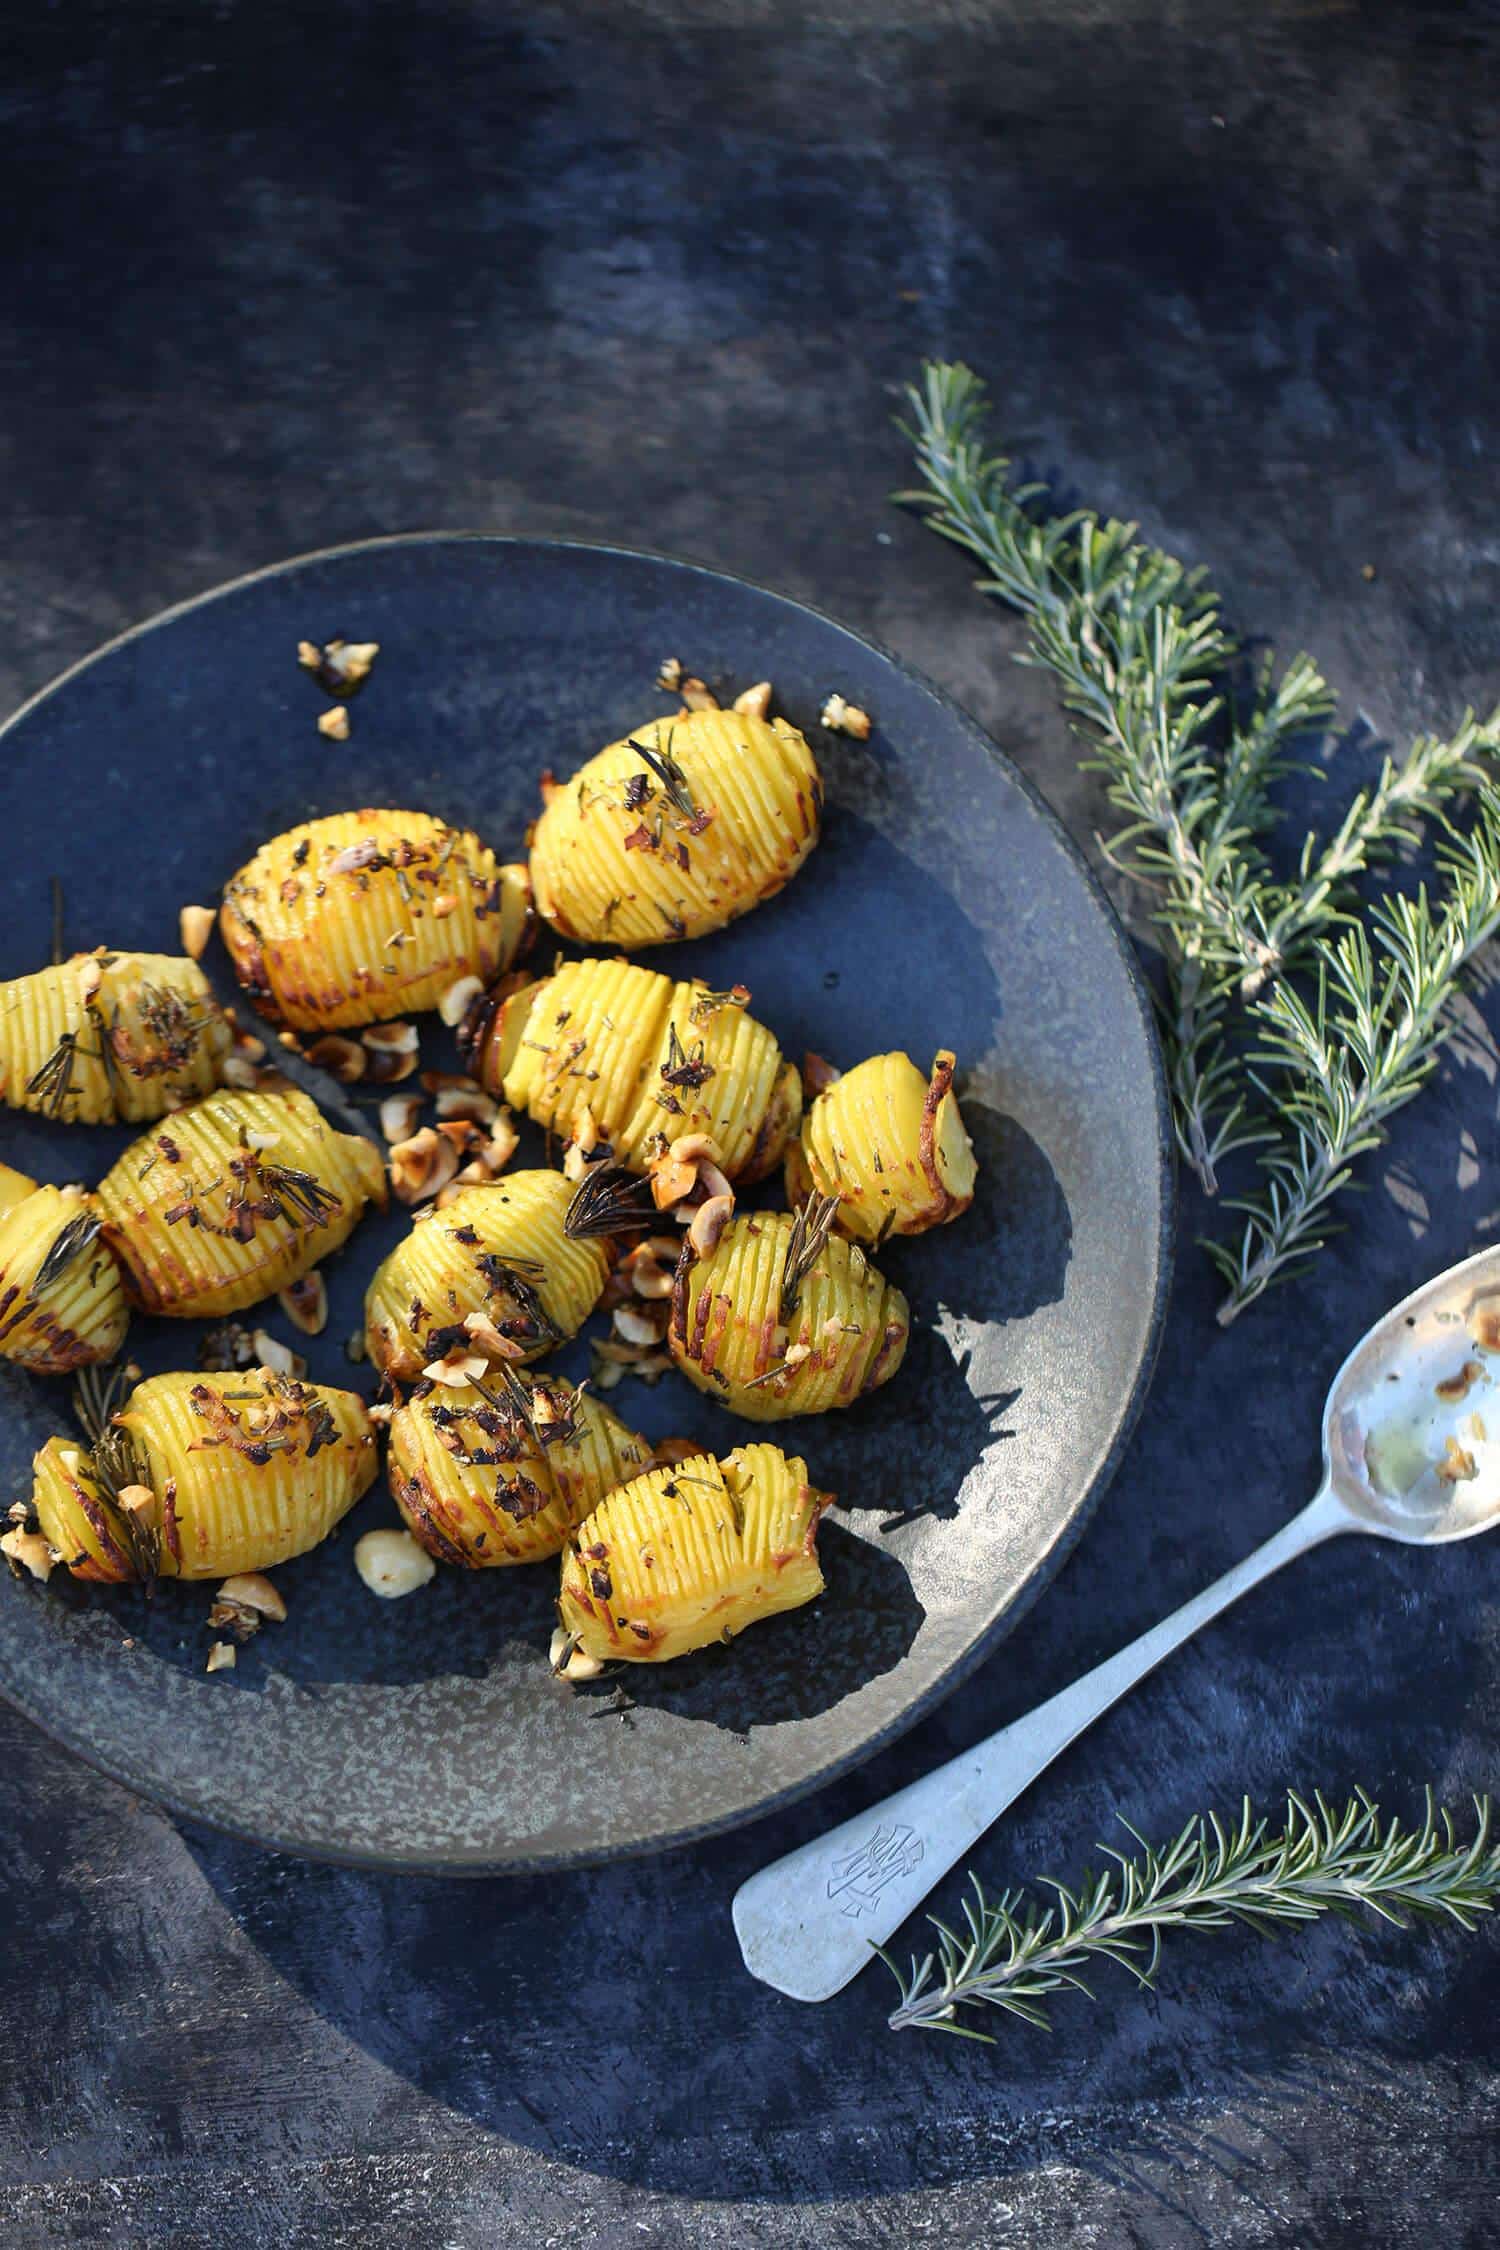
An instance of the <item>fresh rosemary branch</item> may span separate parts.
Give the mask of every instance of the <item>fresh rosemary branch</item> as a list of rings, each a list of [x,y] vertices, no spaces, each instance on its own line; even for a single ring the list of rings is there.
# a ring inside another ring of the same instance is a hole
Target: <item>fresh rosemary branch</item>
[[[1419,836],[1421,825],[1480,784],[1486,755],[1500,748],[1500,716],[1483,726],[1469,716],[1450,740],[1422,737],[1355,799],[1330,839],[1308,835],[1293,879],[1276,879],[1261,841],[1277,820],[1271,785],[1293,765],[1297,744],[1326,731],[1335,707],[1327,684],[1309,659],[1300,656],[1277,678],[1268,659],[1242,698],[1245,661],[1203,576],[1138,539],[1135,527],[1082,510],[1047,518],[1041,487],[1010,484],[1011,463],[983,451],[984,388],[966,368],[930,364],[908,396],[923,489],[898,496],[922,507],[932,528],[978,555],[990,574],[979,582],[1028,618],[1027,661],[1051,670],[1125,824],[1103,847],[1114,866],[1152,892],[1164,966],[1163,1016],[1178,1146],[1208,1195],[1218,1193],[1222,1164],[1238,1149],[1259,1147],[1265,1192],[1247,1206],[1243,1239],[1215,1253],[1231,1287],[1220,1317],[1230,1319],[1327,1236],[1326,1206],[1357,1155],[1383,1138],[1383,1120],[1422,1083],[1461,962],[1439,977],[1446,990],[1432,1009],[1426,971],[1447,962],[1450,949],[1429,945],[1412,999],[1417,1033],[1392,1070],[1373,1069],[1348,1121],[1326,1106],[1327,1075],[1304,1031],[1287,973],[1314,965],[1324,990],[1354,907],[1353,882]],[[1476,917],[1455,895],[1436,911],[1468,927]],[[1383,963],[1393,925],[1372,923]],[[1482,856],[1493,858],[1494,832],[1481,827]],[[1400,1010],[1392,993],[1385,1014],[1392,1026]]]
[[[1255,1061],[1280,1069],[1279,1103],[1293,1136],[1262,1157],[1267,1186],[1260,1195],[1231,1203],[1246,1216],[1239,1242],[1206,1246],[1230,1287],[1218,1315],[1225,1325],[1277,1279],[1314,1254],[1330,1235],[1329,1202],[1348,1181],[1354,1160],[1383,1141],[1386,1120],[1415,1096],[1431,1074],[1452,1027],[1451,1005],[1466,965],[1500,925],[1500,791],[1486,783],[1472,832],[1448,837],[1437,853],[1447,892],[1435,908],[1423,886],[1414,897],[1392,894],[1370,908],[1369,929],[1355,921],[1321,951],[1316,995],[1309,1003],[1286,980],[1277,985],[1258,1015],[1262,1043]]]
[[[1049,1996],[1065,1988],[1090,1993],[1081,1971],[1092,1958],[1116,1962],[1147,1987],[1154,1983],[1165,1929],[1215,1928],[1241,1922],[1269,1935],[1277,1924],[1308,1922],[1328,1912],[1352,1915],[1362,1907],[1403,1928],[1408,1917],[1444,1916],[1471,1930],[1500,1894],[1500,1844],[1492,1843],[1490,1801],[1476,1798],[1476,1831],[1468,1844],[1459,1843],[1451,1815],[1437,1809],[1430,1790],[1420,1828],[1383,1820],[1375,1803],[1361,1791],[1340,1809],[1289,1793],[1284,1825],[1275,1831],[1244,1802],[1237,1821],[1226,1825],[1216,1814],[1194,1818],[1166,1848],[1154,1850],[1130,1828],[1141,1848],[1137,1857],[1106,1848],[1112,1866],[1085,1874],[1076,1891],[1051,1881],[1056,1903],[1045,1906],[1015,1889],[990,1902],[975,1878],[960,1932],[933,1918],[938,1946],[905,1972],[882,1950],[901,1991],[890,2027],[937,2030],[989,2041],[992,2035],[960,2017],[964,2010],[998,2009],[1046,2028]]]

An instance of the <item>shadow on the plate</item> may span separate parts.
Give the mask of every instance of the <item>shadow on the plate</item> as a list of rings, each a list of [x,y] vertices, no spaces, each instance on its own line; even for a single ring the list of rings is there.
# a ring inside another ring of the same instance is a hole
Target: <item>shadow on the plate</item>
[[[728,1647],[707,1649],[669,1665],[622,1665],[579,1695],[590,1708],[619,1708],[623,1700],[717,1727],[740,1739],[749,1739],[756,1729],[814,1717],[898,1665],[909,1650],[926,1613],[897,1557],[835,1523],[825,1521],[818,1539],[828,1590],[816,1602],[755,1627]]]

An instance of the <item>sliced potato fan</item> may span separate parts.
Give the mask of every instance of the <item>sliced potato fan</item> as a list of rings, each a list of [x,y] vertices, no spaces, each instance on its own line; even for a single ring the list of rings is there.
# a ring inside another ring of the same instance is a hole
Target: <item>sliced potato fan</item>
[[[121,1265],[128,1298],[145,1311],[174,1315],[219,1314],[241,1310],[300,1278],[346,1240],[368,1202],[385,1203],[386,1183],[380,1152],[360,1136],[337,1132],[302,1092],[286,1087],[272,1091],[219,1093],[180,1112],[130,1146],[97,1190],[106,1241]]]
[[[532,1170],[508,1174],[498,1181],[466,1188],[444,1208],[419,1217],[406,1238],[378,1268],[366,1296],[366,1338],[370,1358],[382,1374],[401,1384],[414,1382],[428,1364],[469,1346],[468,1316],[484,1316],[521,1357],[534,1360],[577,1331],[603,1292],[609,1269],[608,1247],[599,1240],[573,1241],[563,1229],[574,1187],[559,1171]]]
[[[796,1213],[741,1213],[725,1227],[710,1257],[699,1260],[685,1247],[672,1298],[668,1345],[673,1362],[695,1385],[747,1419],[778,1419],[847,1406],[894,1375],[905,1354],[909,1330],[908,1302],[868,1260],[860,1247],[828,1232],[836,1206],[815,1200]]]
[[[586,1123],[628,1168],[642,1172],[655,1154],[683,1135],[703,1133],[713,1139],[726,1177],[748,1183],[773,1171],[801,1117],[801,1080],[769,1031],[746,1012],[750,995],[743,987],[716,992],[699,980],[677,982],[619,957],[560,964],[554,974],[477,1008],[467,1027],[471,1065],[487,1089],[564,1139],[576,1139]]]
[[[33,1501],[42,1534],[76,1577],[118,1581],[164,1576],[203,1579],[272,1567],[318,1544],[370,1485],[377,1471],[377,1446],[363,1401],[351,1392],[306,1384],[258,1368],[230,1375],[173,1373],[137,1385],[93,1448],[59,1437],[50,1438],[35,1458]]]
[[[9,1106],[69,1122],[145,1122],[216,1086],[233,1034],[198,964],[187,958],[102,949],[0,984],[0,1093]]]
[[[475,1569],[544,1560],[560,1551],[571,1531],[611,1489],[633,1477],[650,1459],[650,1447],[593,1396],[563,1381],[494,1371],[482,1386],[430,1387],[401,1406],[390,1423],[388,1464],[391,1487],[409,1529],[422,1546],[440,1561]]]
[[[118,1268],[102,1237],[102,1218],[95,1199],[76,1187],[39,1186],[5,1167],[0,1184],[0,1354],[38,1374],[60,1374],[113,1357],[125,1338],[129,1317]]]
[[[831,1498],[810,1486],[805,1462],[764,1443],[754,1443],[717,1462],[707,1454],[650,1470],[609,1495],[579,1528],[563,1562],[558,1617],[573,1646],[594,1659],[660,1662],[731,1637],[759,1619],[805,1604],[822,1591],[824,1582],[816,1551],[817,1522]]]
[[[873,1057],[841,1076],[814,1100],[786,1164],[787,1199],[795,1204],[811,1193],[838,1197],[837,1229],[872,1244],[891,1234],[914,1234],[957,1217],[972,1204],[977,1168],[953,1089],[954,1055],[945,1049],[938,1053],[928,1082],[902,1051]]]
[[[310,821],[267,842],[226,887],[220,927],[240,981],[260,1012],[299,1031],[371,1024],[438,1006],[459,980],[473,975],[485,985],[510,965],[530,930],[530,884],[524,866],[502,866],[471,831],[456,829],[424,813],[386,809],[349,812]]]
[[[533,833],[530,865],[538,912],[562,934],[589,944],[612,944],[634,949],[701,936],[750,911],[789,882],[818,840],[823,791],[815,759],[804,737],[789,723],[731,711],[706,710],[649,722],[587,761],[567,783],[547,783],[544,808]]]

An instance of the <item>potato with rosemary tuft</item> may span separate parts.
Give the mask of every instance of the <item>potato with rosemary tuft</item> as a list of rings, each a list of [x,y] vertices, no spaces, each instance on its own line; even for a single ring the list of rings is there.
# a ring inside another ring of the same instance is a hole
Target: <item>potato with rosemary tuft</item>
[[[423,1387],[396,1411],[389,1429],[388,1475],[397,1504],[413,1536],[438,1561],[475,1569],[538,1561],[559,1553],[572,1530],[610,1490],[634,1476],[651,1459],[651,1448],[591,1394],[564,1381],[494,1369],[481,1386]]]
[[[816,1546],[818,1521],[832,1498],[809,1485],[805,1461],[767,1443],[753,1443],[717,1462],[707,1453],[650,1470],[610,1494],[578,1528],[563,1563],[558,1615],[572,1648],[597,1661],[661,1662],[734,1636],[756,1620],[803,1605],[824,1590]]]
[[[465,1035],[470,1065],[486,1089],[563,1139],[575,1139],[586,1121],[599,1140],[610,1142],[616,1160],[640,1173],[670,1141],[699,1132],[713,1139],[726,1177],[743,1182],[758,1180],[776,1168],[801,1118],[801,1080],[769,1031],[746,1012],[751,994],[742,986],[715,992],[700,980],[679,981],[616,957],[561,963],[551,976],[488,999],[471,1013]]]
[[[146,1122],[215,1087],[233,1040],[230,1027],[199,965],[189,958],[101,949],[0,984],[0,1093],[9,1106],[71,1123]]]
[[[779,1419],[844,1407],[891,1378],[905,1357],[910,1321],[906,1299],[868,1261],[861,1247],[829,1233],[837,1207],[833,1199],[814,1199],[795,1213],[743,1213],[726,1225],[710,1257],[699,1260],[685,1243],[675,1279],[667,1341],[672,1360],[694,1384],[746,1419]]]
[[[537,910],[559,933],[584,943],[641,948],[702,936],[744,914],[785,887],[818,841],[823,795],[817,764],[805,738],[787,722],[734,711],[696,710],[676,719],[652,720],[588,760],[566,784],[544,781],[544,809],[532,833],[531,870]]]
[[[380,1152],[363,1137],[335,1131],[305,1094],[287,1086],[270,1091],[220,1093],[194,1104],[133,1143],[101,1182],[97,1197],[106,1241],[121,1265],[128,1299],[147,1312],[179,1316],[236,1312],[296,1282],[345,1241],[368,1203],[386,1204],[386,1180]]]
[[[368,809],[315,819],[268,841],[226,886],[220,926],[239,980],[260,1013],[295,1030],[317,1031],[376,1023],[438,1006],[457,983],[471,976],[486,984],[511,965],[532,927],[529,877],[524,866],[501,865],[475,835],[419,812]]]
[[[403,1385],[416,1381],[426,1365],[469,1348],[468,1316],[484,1316],[519,1359],[533,1360],[577,1332],[603,1292],[610,1268],[610,1245],[602,1240],[571,1240],[563,1226],[574,1189],[562,1173],[540,1169],[507,1174],[496,1182],[467,1187],[446,1206],[419,1214],[408,1235],[377,1269],[365,1298],[368,1356],[383,1376]]]
[[[8,1167],[0,1169],[0,1354],[38,1374],[60,1374],[113,1357],[125,1340],[128,1313],[118,1267],[101,1238],[102,1220],[95,1199],[78,1187],[40,1186]]]
[[[33,1502],[42,1533],[75,1577],[118,1582],[162,1576],[203,1579],[268,1569],[319,1544],[373,1482],[379,1464],[375,1439],[363,1401],[355,1393],[304,1383],[258,1368],[231,1374],[168,1373],[139,1383],[118,1410],[107,1416],[93,1448],[54,1435],[35,1457]]]
[[[795,1204],[813,1193],[838,1198],[837,1231],[875,1244],[892,1234],[914,1234],[956,1218],[972,1204],[978,1168],[953,1089],[955,1057],[941,1049],[926,1082],[904,1051],[872,1057],[839,1077],[814,1100],[786,1163],[787,1200]]]

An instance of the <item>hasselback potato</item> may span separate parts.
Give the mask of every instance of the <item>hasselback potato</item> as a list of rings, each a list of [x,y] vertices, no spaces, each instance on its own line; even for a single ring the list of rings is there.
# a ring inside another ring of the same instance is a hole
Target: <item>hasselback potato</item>
[[[564,1381],[525,1374],[509,1378],[496,1368],[483,1387],[429,1387],[400,1406],[389,1427],[388,1471],[391,1487],[409,1530],[439,1561],[474,1568],[532,1562],[559,1553],[571,1531],[610,1490],[634,1476],[650,1458],[651,1448],[596,1398]]]
[[[694,1384],[746,1418],[771,1420],[847,1406],[894,1375],[905,1354],[910,1322],[906,1299],[869,1262],[860,1247],[828,1232],[837,1205],[815,1199],[796,1213],[744,1213],[729,1221],[709,1258],[699,1260],[685,1243],[675,1280],[667,1342],[673,1361]]]
[[[101,1236],[102,1218],[94,1198],[75,1187],[40,1186],[7,1167],[0,1167],[0,1332],[0,1354],[36,1373],[57,1374],[112,1358],[124,1340],[129,1318],[119,1270]]]
[[[35,1457],[33,1500],[41,1531],[76,1576],[118,1582],[159,1575],[203,1579],[269,1568],[318,1544],[370,1485],[378,1469],[375,1438],[362,1400],[351,1392],[307,1384],[260,1368],[231,1374],[168,1373],[138,1384],[92,1449],[54,1435]]]
[[[788,1201],[796,1203],[811,1193],[838,1197],[839,1209],[835,1224],[840,1232],[873,1244],[892,1234],[913,1234],[955,1218],[972,1204],[977,1167],[952,1086],[955,1057],[942,1049],[926,1082],[904,1051],[872,1057],[841,1076],[811,1103],[799,1140],[788,1153],[786,1171]]]
[[[654,719],[587,761],[567,783],[544,784],[545,805],[532,836],[531,869],[537,911],[560,932],[581,942],[639,948],[701,936],[745,913],[783,888],[818,841],[822,784],[810,746],[790,723],[729,711],[702,709],[675,719]]]
[[[214,1087],[232,1042],[232,1032],[198,964],[191,959],[102,949],[0,984],[0,1093],[9,1106],[72,1122],[145,1122]]]
[[[226,886],[220,926],[238,977],[260,1012],[297,1030],[314,1030],[368,1024],[435,1007],[457,981],[472,974],[486,984],[511,964],[530,929],[530,885],[524,866],[502,866],[474,834],[413,811],[365,809],[310,821],[268,841]]]
[[[524,1169],[492,1183],[465,1188],[450,1204],[417,1218],[408,1236],[376,1271],[366,1296],[366,1338],[370,1358],[382,1374],[403,1385],[417,1379],[424,1366],[465,1345],[465,1316],[482,1313],[531,1360],[578,1330],[603,1291],[610,1264],[607,1244],[598,1240],[571,1241],[562,1225],[574,1190],[561,1172]]]
[[[753,1443],[716,1462],[706,1454],[669,1467],[655,1467],[615,1491],[579,1526],[563,1563],[558,1617],[574,1646],[596,1660],[663,1661],[734,1635],[760,1618],[802,1605],[821,1592],[824,1583],[816,1552],[817,1523],[830,1497],[810,1487],[805,1462],[765,1443]]]
[[[769,1031],[746,1012],[750,995],[743,987],[715,992],[700,980],[677,981],[617,957],[560,964],[553,975],[475,1008],[466,1035],[471,1066],[486,1089],[564,1139],[574,1137],[585,1110],[620,1162],[639,1172],[667,1142],[701,1132],[714,1140],[723,1171],[730,1180],[755,1181],[774,1169],[801,1117],[801,1080]]]
[[[131,1145],[97,1190],[106,1240],[121,1264],[128,1298],[145,1311],[175,1315],[220,1314],[241,1310],[297,1280],[346,1240],[369,1200],[383,1205],[387,1188],[380,1153],[364,1138],[334,1131],[308,1097],[292,1087],[268,1091],[219,1093],[188,1107]]]

